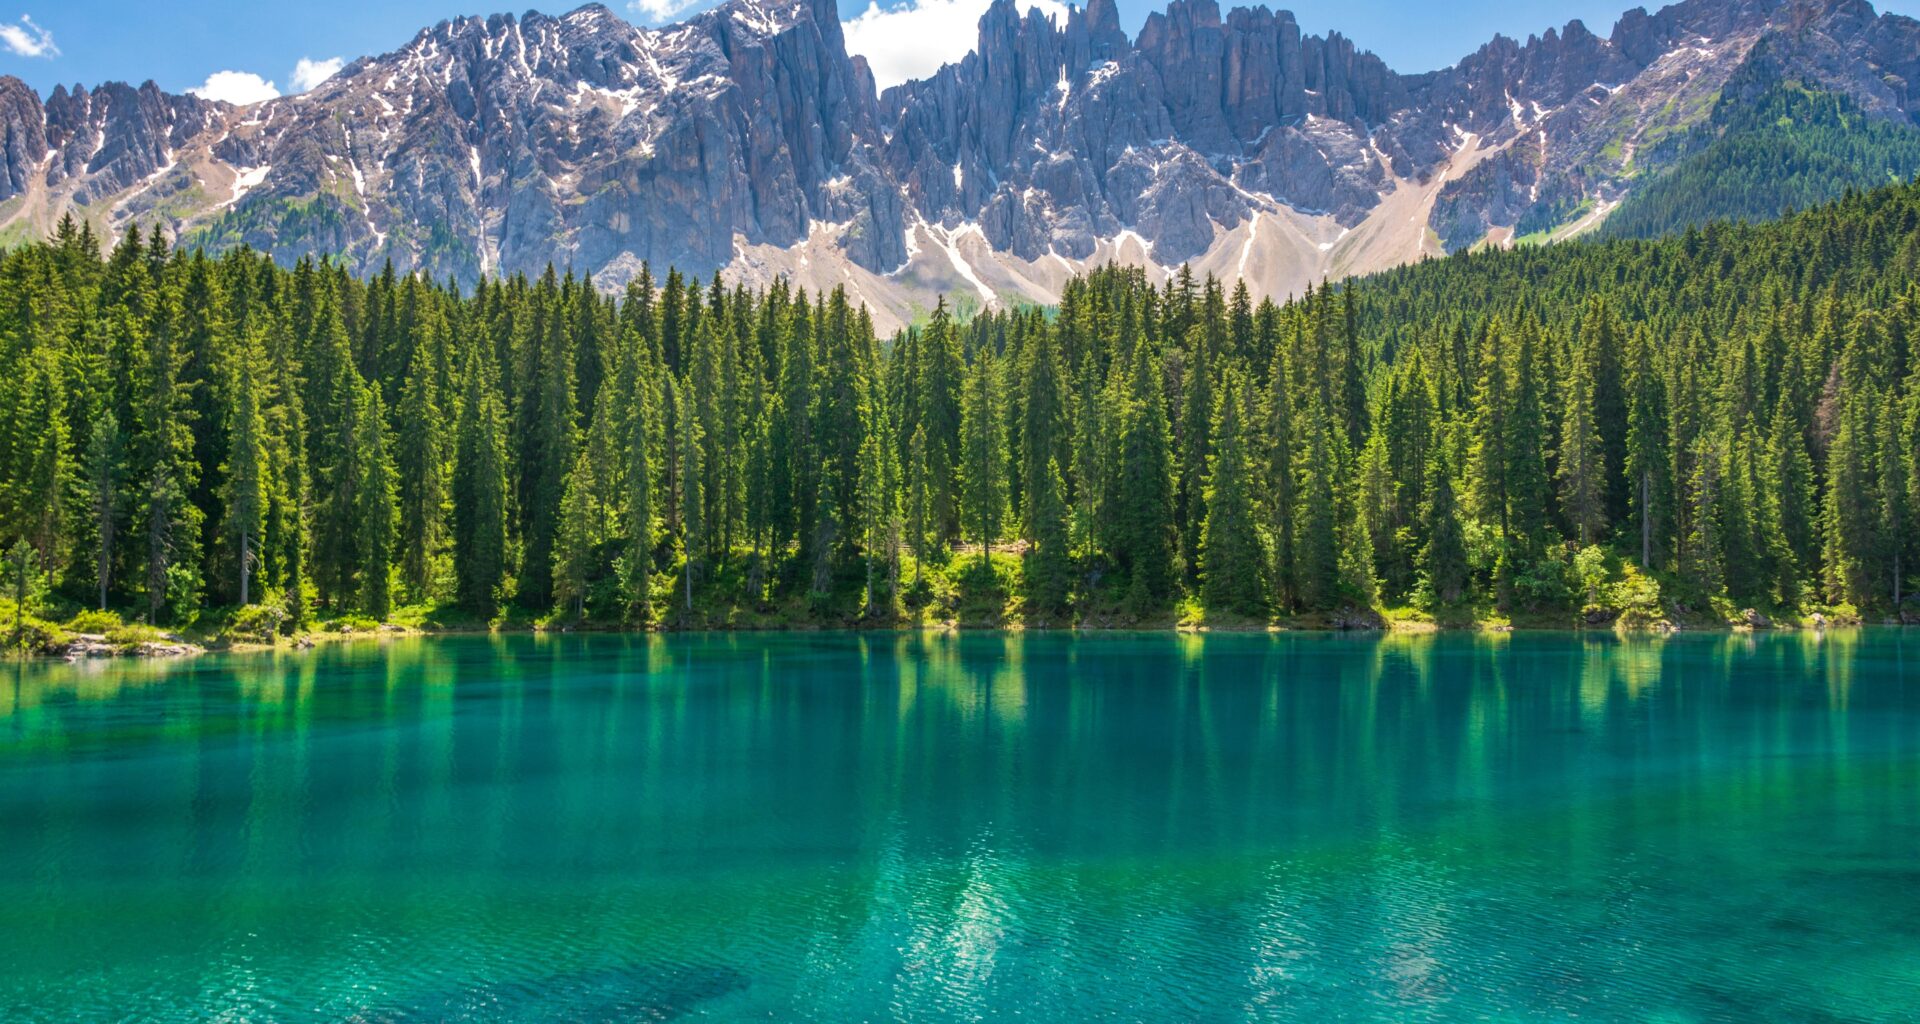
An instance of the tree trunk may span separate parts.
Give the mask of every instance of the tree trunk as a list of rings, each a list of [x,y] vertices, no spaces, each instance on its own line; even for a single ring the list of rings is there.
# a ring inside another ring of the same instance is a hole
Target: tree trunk
[[[1651,535],[1650,488],[1650,475],[1643,470],[1641,481],[1641,523],[1642,556],[1641,563],[1643,570],[1651,571],[1650,560]]]
[[[99,518],[99,549],[97,556],[98,608],[106,611],[112,562],[113,527],[109,507],[104,501],[99,504],[97,511]]]

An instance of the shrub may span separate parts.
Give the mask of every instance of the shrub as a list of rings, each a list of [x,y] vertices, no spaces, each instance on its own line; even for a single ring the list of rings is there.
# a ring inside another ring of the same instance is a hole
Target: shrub
[[[138,645],[142,643],[163,641],[167,638],[165,632],[156,627],[142,623],[122,624],[107,631],[105,635],[108,643],[122,647]]]
[[[0,598],[0,651],[21,651],[31,654],[45,654],[56,653],[68,643],[70,638],[61,627],[29,614],[16,620],[14,601]]]
[[[118,613],[105,610],[87,610],[76,614],[64,627],[70,632],[92,634],[105,634],[120,627],[123,623]]]
[[[1630,625],[1650,623],[1662,618],[1661,589],[1658,582],[1631,563],[1623,563],[1622,578],[1608,588],[1606,599],[1608,604],[1619,611],[1622,622]]]
[[[1608,564],[1609,560],[1605,549],[1597,545],[1589,545],[1576,552],[1573,561],[1573,579],[1582,599],[1589,604],[1600,602],[1605,598],[1606,590],[1612,574]]]
[[[1521,564],[1511,580],[1514,594],[1522,608],[1537,609],[1566,606],[1571,596],[1569,581],[1571,566],[1564,546],[1554,545],[1545,549],[1537,559]]]
[[[286,609],[277,602],[265,602],[246,606],[235,611],[222,631],[222,636],[231,641],[271,643],[278,632],[280,626],[288,617]]]

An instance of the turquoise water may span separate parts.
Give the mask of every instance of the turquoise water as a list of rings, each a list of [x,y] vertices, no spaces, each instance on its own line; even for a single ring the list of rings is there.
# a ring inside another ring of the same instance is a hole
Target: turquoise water
[[[1192,1020],[1369,1021],[1920,1021],[1920,636],[1868,631],[1828,635],[1638,639],[1547,634],[1504,637],[837,635],[440,639],[339,646],[301,655],[214,656],[182,663],[0,666],[0,1021]]]

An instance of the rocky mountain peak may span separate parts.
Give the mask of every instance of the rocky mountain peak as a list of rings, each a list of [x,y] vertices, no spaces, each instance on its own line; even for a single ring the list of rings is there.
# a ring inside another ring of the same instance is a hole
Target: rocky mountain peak
[[[250,244],[288,261],[313,252],[462,279],[567,263],[616,288],[648,261],[759,282],[781,274],[813,288],[846,284],[886,325],[910,318],[944,292],[987,303],[1052,299],[1072,271],[1107,259],[1141,263],[1156,275],[1183,261],[1281,295],[1314,281],[1537,230],[1559,237],[1592,227],[1647,175],[1654,143],[1705,119],[1723,92],[1790,75],[1847,94],[1876,115],[1907,119],[1920,66],[1920,22],[1876,13],[1864,0],[1686,0],[1654,12],[1629,10],[1604,38],[1577,21],[1518,40],[1499,36],[1443,70],[1404,76],[1342,34],[1306,35],[1289,12],[1173,0],[1129,39],[1113,0],[1093,0],[1058,17],[993,0],[966,58],[877,95],[865,59],[848,53],[834,0],[731,0],[674,26],[638,28],[598,2],[566,12],[455,18],[424,29],[396,51],[355,61],[312,92],[243,108],[121,84],[56,89],[44,101],[15,79],[0,79],[0,200],[28,195],[11,216],[40,231],[71,210],[110,234],[133,220],[157,220],[207,246]]]

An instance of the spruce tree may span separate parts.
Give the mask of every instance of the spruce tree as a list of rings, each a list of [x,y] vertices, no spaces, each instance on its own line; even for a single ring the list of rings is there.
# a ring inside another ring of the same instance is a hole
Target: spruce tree
[[[180,377],[182,356],[174,342],[170,317],[162,305],[144,331],[144,351],[139,354],[134,385],[136,394],[140,485],[139,517],[144,533],[146,614],[153,622],[197,604],[200,587],[199,542],[201,527],[200,510],[188,499],[200,475],[195,461],[190,396]],[[164,251],[163,240],[149,248]],[[170,305],[172,301],[163,293],[160,302]]]
[[[43,349],[28,358],[21,400],[14,427],[18,432],[7,513],[9,533],[14,528],[33,545],[42,571],[58,572],[68,545],[67,510],[75,479],[69,451],[66,388],[61,367],[50,349]]]
[[[1295,447],[1292,382],[1285,350],[1276,345],[1269,370],[1267,406],[1269,455],[1266,469],[1269,531],[1273,548],[1273,581],[1276,604],[1284,610],[1297,606],[1299,592],[1295,539],[1298,496],[1294,461]]]
[[[1595,344],[1589,343],[1574,354],[1571,377],[1566,386],[1565,409],[1560,430],[1559,473],[1561,488],[1561,509],[1581,545],[1594,543],[1606,526],[1606,488],[1604,450],[1596,417]]]
[[[1653,347],[1645,329],[1636,332],[1630,343],[1626,374],[1627,431],[1625,469],[1629,482],[1629,502],[1635,522],[1640,566],[1646,571],[1662,567],[1670,501],[1667,441],[1669,430],[1663,382],[1653,362]]]
[[[455,460],[451,483],[454,528],[453,543],[458,601],[469,610],[490,618],[498,609],[498,596],[508,572],[508,487],[504,415],[494,388],[489,357],[483,349],[469,352],[463,369],[461,413],[456,430]]]
[[[1456,503],[1452,471],[1445,445],[1434,445],[1428,463],[1428,498],[1423,511],[1427,541],[1422,553],[1422,568],[1432,595],[1441,605],[1451,605],[1463,599],[1469,582],[1469,564]]]
[[[1031,342],[1024,352],[1020,378],[1025,388],[1021,404],[1020,447],[1018,463],[1023,477],[1020,492],[1026,496],[1037,496],[1045,484],[1043,477],[1072,462],[1067,393],[1054,342],[1054,332],[1042,323],[1034,329]],[[1022,538],[1035,541],[1037,526],[1033,503],[1029,499],[1023,509]]]
[[[1206,608],[1246,616],[1261,615],[1267,607],[1266,569],[1268,557],[1258,523],[1257,473],[1245,427],[1247,415],[1243,381],[1230,370],[1223,378],[1212,426],[1214,446],[1205,493],[1206,519],[1201,540],[1203,597]]]
[[[1296,519],[1299,524],[1296,579],[1300,605],[1315,610],[1331,610],[1340,599],[1340,525],[1338,513],[1333,427],[1328,417],[1317,417],[1308,425]]]
[[[688,384],[682,381],[673,383],[670,405],[676,410],[677,434],[675,446],[680,491],[678,497],[681,549],[683,559],[682,578],[683,612],[690,618],[693,606],[693,587],[707,543],[703,436],[701,425],[688,404]]]
[[[926,564],[931,553],[928,542],[933,528],[933,503],[931,491],[932,470],[929,462],[925,426],[921,424],[914,429],[908,448],[906,471],[906,497],[905,520],[906,543],[915,560],[915,575],[914,584],[917,590],[923,583]]]
[[[1180,554],[1188,579],[1196,582],[1200,577],[1202,533],[1207,514],[1206,491],[1212,452],[1211,424],[1215,415],[1213,349],[1209,324],[1199,323],[1188,330],[1183,352],[1186,362],[1181,398],[1182,406],[1176,447],[1179,452],[1175,515],[1180,539]],[[1215,290],[1209,278],[1209,292]]]
[[[961,396],[965,367],[960,340],[942,299],[937,304],[917,346],[923,359],[916,376],[914,404],[926,436],[926,456],[934,543],[944,546],[960,535],[960,496],[958,470],[961,459]]]
[[[87,507],[93,556],[93,567],[97,609],[107,609],[113,579],[114,559],[121,512],[120,488],[125,475],[124,442],[117,418],[111,408],[105,408],[94,422],[84,458],[87,487]]]
[[[577,407],[574,377],[575,361],[570,318],[561,298],[554,296],[544,314],[536,376],[531,381],[535,394],[528,407],[522,475],[525,489],[522,493],[525,553],[518,585],[518,599],[529,608],[546,608],[552,605],[553,546],[557,532],[566,471],[571,467],[578,442]]]
[[[437,379],[436,354],[431,345],[416,346],[402,387],[395,431],[400,526],[401,576],[411,598],[422,601],[431,596],[433,560],[443,541],[444,513],[447,497],[447,427],[445,410]]]
[[[237,376],[232,386],[233,404],[226,421],[230,434],[226,447],[228,463],[223,467],[226,532],[236,552],[239,603],[246,605],[252,602],[252,577],[259,562],[260,542],[265,526],[269,497],[267,430],[262,408],[263,372],[259,338],[251,335],[242,338],[235,356]]]
[[[635,381],[626,394],[628,428],[625,507],[626,519],[625,585],[628,599],[641,622],[651,619],[651,584],[656,524],[654,467],[651,453],[654,445],[655,425],[650,398],[652,389]]]
[[[997,393],[998,385],[992,349],[986,346],[977,353],[966,377],[962,414],[962,448],[961,487],[964,531],[979,545],[982,570],[991,575],[990,548],[999,539],[1007,505],[1007,490],[1004,475],[1004,441]]]
[[[1112,461],[1116,476],[1107,490],[1113,510],[1109,548],[1130,577],[1129,601],[1137,613],[1157,609],[1170,598],[1174,584],[1173,473],[1168,426],[1159,391],[1157,366],[1145,344],[1136,346],[1117,450]]]
[[[1057,459],[1050,459],[1047,472],[1039,476],[1029,502],[1028,519],[1033,538],[1024,560],[1024,586],[1029,607],[1040,614],[1051,617],[1067,611],[1073,578],[1073,564],[1067,510],[1062,494],[1064,487]]]
[[[560,511],[560,521],[553,554],[554,564],[552,569],[555,589],[556,610],[578,619],[583,615],[593,567],[594,549],[601,541],[599,516],[594,497],[598,487],[593,459],[583,447],[576,456],[566,479]]]
[[[387,437],[385,407],[378,389],[368,384],[362,400],[363,411],[357,416],[356,461],[361,476],[354,491],[357,566],[360,608],[374,618],[384,620],[391,613],[391,581],[396,513],[394,471]]]

